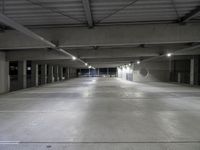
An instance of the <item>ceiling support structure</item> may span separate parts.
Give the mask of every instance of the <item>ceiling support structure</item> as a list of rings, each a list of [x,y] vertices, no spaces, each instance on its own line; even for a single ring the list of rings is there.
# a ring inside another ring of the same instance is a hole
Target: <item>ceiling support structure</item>
[[[189,13],[187,14],[183,17],[181,19],[180,23],[186,23],[193,18],[199,14],[200,14],[200,6],[197,7]]]
[[[92,28],[94,25],[92,14],[90,4],[90,0],[82,0],[83,5],[86,17],[88,25],[88,27]]]
[[[75,56],[61,48],[57,47],[56,45],[39,35],[30,30],[22,25],[21,25],[18,23],[12,20],[6,16],[4,14],[0,13],[0,22],[4,23],[4,24],[13,28],[14,29],[15,29],[20,32],[30,37],[47,45],[48,48],[51,48],[58,52],[62,53],[63,54],[71,57],[72,58],[76,58]],[[84,64],[84,65],[87,63],[82,60],[78,58],[76,59],[78,60]]]
[[[197,45],[185,48],[177,50],[173,52],[172,51],[172,55],[178,55],[183,52],[187,52],[187,51],[195,49],[200,48],[200,44],[197,44]],[[166,54],[161,54],[163,55],[156,56],[146,59],[142,60],[141,62],[146,62],[154,60],[162,57],[166,57]]]

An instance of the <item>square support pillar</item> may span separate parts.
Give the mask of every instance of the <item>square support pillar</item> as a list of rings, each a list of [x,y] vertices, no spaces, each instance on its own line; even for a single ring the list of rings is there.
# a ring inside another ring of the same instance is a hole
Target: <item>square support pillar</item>
[[[54,81],[59,81],[58,70],[58,66],[56,65],[54,66],[52,67],[54,67],[53,70],[54,77]]]
[[[48,80],[47,78],[48,83],[52,83],[53,81],[53,65],[48,65]]]
[[[65,67],[65,71],[64,76],[65,76],[65,80],[69,79],[68,72],[68,67]]]
[[[47,82],[47,64],[42,64],[41,67],[41,84],[46,84]]]
[[[70,68],[70,75],[72,79],[73,77],[73,68]]]
[[[3,93],[5,93],[9,91],[10,89],[10,84],[9,69],[9,63],[10,62],[6,61],[6,57],[5,52],[0,52],[0,94]]]
[[[99,68],[98,67],[97,72],[98,78],[100,76],[99,72]]]
[[[38,64],[37,64],[33,62],[32,61],[31,68],[31,86],[38,86]]]
[[[68,67],[68,79],[72,78],[71,77],[70,72],[70,67]]]
[[[73,67],[71,71],[72,72],[72,76],[74,79],[75,75],[75,69]]]
[[[27,63],[24,59],[24,61],[19,61],[18,64],[18,84],[20,89],[28,87],[27,86]]]
[[[91,75],[91,71],[89,67],[89,78]]]
[[[190,61],[190,85],[198,85],[198,56],[194,56]]]
[[[175,61],[170,58],[169,63],[169,80],[171,81],[175,81],[175,70],[174,72],[175,66]]]
[[[59,66],[58,70],[59,68],[58,72],[59,71],[58,75],[59,73],[59,80],[62,81],[63,79],[63,67],[61,66]]]

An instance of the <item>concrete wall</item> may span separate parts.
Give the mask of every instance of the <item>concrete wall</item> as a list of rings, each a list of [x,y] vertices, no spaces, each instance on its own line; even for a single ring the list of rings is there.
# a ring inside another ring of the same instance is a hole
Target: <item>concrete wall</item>
[[[157,62],[149,62],[143,63],[139,65],[134,65],[133,77],[133,81],[157,81],[168,82],[169,80],[169,61],[159,61]]]
[[[121,67],[121,69],[118,68],[118,77],[120,77],[127,80],[138,82],[156,82],[154,81],[168,82],[169,80],[169,74],[170,76],[169,67],[169,62],[167,61],[153,61],[144,63],[137,65],[139,64],[130,65],[132,66]]]
[[[8,68],[9,70],[8,62],[6,62],[5,52],[4,54],[4,52],[0,52],[0,94],[3,93],[8,92],[9,86],[9,73]]]

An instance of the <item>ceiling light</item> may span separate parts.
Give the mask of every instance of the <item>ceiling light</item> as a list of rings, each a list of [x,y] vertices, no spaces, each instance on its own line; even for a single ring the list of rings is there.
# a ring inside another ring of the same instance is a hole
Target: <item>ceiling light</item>
[[[85,66],[88,66],[87,62],[86,64],[85,62]]]
[[[74,56],[72,56],[72,60],[75,60],[78,59]]]
[[[87,67],[90,69],[91,67],[92,66]]]
[[[131,66],[131,63],[129,63],[129,66]]]
[[[171,57],[173,55],[171,53],[167,53],[167,57]]]
[[[140,61],[137,61],[137,64],[140,64]]]

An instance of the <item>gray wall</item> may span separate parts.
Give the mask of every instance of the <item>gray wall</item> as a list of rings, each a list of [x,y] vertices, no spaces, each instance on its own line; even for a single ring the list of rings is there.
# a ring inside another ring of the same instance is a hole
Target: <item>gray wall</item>
[[[133,81],[138,81],[142,82],[149,81],[157,81],[168,82],[169,80],[169,74],[170,76],[169,69],[169,61],[159,61],[153,62],[154,61],[150,62],[143,63],[139,65],[134,65],[133,74]]]
[[[8,83],[9,79],[8,81],[9,75],[8,77],[9,73],[9,69],[8,71],[9,65],[8,67],[8,62],[6,62],[5,54],[4,52],[0,52],[0,93],[3,93],[8,92],[9,86],[9,81]]]
[[[131,66],[122,67],[120,70],[118,67],[118,77],[122,77],[121,78],[137,82],[157,82],[159,81],[164,82],[168,82],[170,77],[169,66],[169,61],[152,61],[150,62],[145,62],[141,64],[134,64]]]

